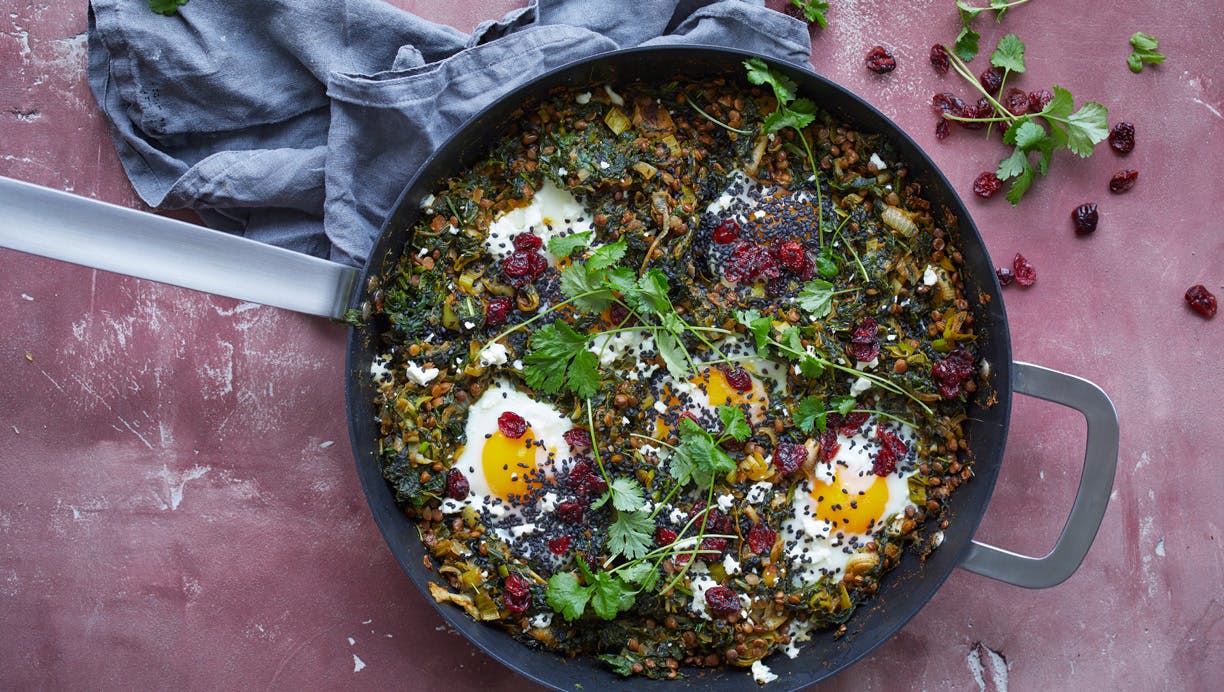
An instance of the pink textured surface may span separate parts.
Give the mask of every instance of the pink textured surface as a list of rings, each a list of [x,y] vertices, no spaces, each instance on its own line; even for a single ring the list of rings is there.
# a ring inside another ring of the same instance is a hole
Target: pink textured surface
[[[0,250],[0,315],[7,325],[0,358],[0,688],[402,687],[520,689],[524,683],[448,629],[401,573],[370,519],[348,453],[342,391],[343,330],[317,319],[117,276]],[[1224,16],[1202,3],[1042,1],[1013,11],[998,27],[982,18],[984,48],[1009,31],[1027,41],[1030,70],[1018,83],[1030,89],[1059,84],[1136,124],[1138,146],[1125,160],[1104,148],[1084,162],[1063,155],[1017,209],[1000,199],[968,202],[992,253],[1001,264],[1020,251],[1038,266],[1037,286],[1005,290],[1016,358],[1077,374],[1099,383],[1113,398],[1122,421],[1122,449],[1113,499],[1096,543],[1076,576],[1054,589],[1030,592],[959,571],[899,636],[820,689],[1210,689],[1224,672],[1224,569],[1219,392],[1224,385],[1224,317],[1206,321],[1184,309],[1181,293],[1197,282],[1224,298],[1224,242],[1217,209],[1224,167],[1224,85],[1217,76]],[[0,174],[137,207],[84,79],[85,7],[0,0]],[[977,173],[992,168],[1004,149],[965,131],[936,143],[928,100],[935,91],[969,92],[925,62],[930,44],[954,37],[958,20],[951,0],[896,3],[831,0],[830,26],[814,33],[816,69],[877,105],[925,147],[964,196]],[[1078,480],[1084,427],[1076,413],[1018,398],[1002,476],[978,539],[1024,552],[1041,553],[1054,543]],[[400,6],[467,31],[517,2],[398,2]],[[1157,35],[1169,62],[1136,76],[1126,70],[1127,38],[1136,29]],[[1073,236],[1068,213],[1085,200],[1101,203],[1101,229],[1088,239]],[[901,66],[883,78],[865,72],[861,57],[875,43],[892,48]],[[1106,193],[1108,176],[1126,166],[1142,171],[1138,186],[1125,196]]]

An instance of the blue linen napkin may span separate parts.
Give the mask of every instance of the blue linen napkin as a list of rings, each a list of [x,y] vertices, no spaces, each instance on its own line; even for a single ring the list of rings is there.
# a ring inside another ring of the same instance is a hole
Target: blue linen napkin
[[[739,47],[805,66],[810,56],[810,37],[805,23],[765,8],[761,0],[634,0],[631,10],[610,0],[537,0],[497,21],[482,22],[471,35],[422,19],[377,0],[193,0],[169,18],[150,11],[147,0],[92,0],[88,36],[88,80],[107,119],[125,170],[140,198],[154,207],[195,209],[208,226],[347,264],[361,265],[405,183],[433,150],[470,117],[518,85],[547,70],[601,52],[640,45],[688,43]]]

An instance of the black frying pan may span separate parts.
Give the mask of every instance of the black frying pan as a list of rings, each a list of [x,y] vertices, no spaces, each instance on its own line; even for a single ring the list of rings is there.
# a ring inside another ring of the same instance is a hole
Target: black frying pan
[[[856,611],[843,638],[817,632],[795,660],[779,655],[765,661],[780,678],[770,689],[799,688],[826,678],[866,655],[908,623],[957,566],[1030,589],[1058,585],[1077,569],[1092,542],[1109,500],[1118,450],[1117,417],[1107,396],[1090,381],[1012,360],[1007,322],[992,264],[970,216],[950,185],[912,140],[874,108],[846,90],[805,69],[773,63],[797,82],[801,93],[859,130],[887,134],[911,175],[921,181],[934,208],[947,207],[958,219],[968,296],[989,295],[989,302],[974,304],[980,356],[992,364],[991,382],[999,397],[994,407],[972,407],[966,433],[975,461],[975,477],[953,494],[948,504],[951,523],[940,548],[923,561],[911,557],[883,579],[879,593]],[[467,123],[435,153],[405,188],[383,228],[362,276],[352,269],[171,220],[0,178],[0,246],[206,291],[334,318],[366,305],[379,279],[411,244],[410,230],[415,224],[422,201],[442,181],[483,156],[502,131],[499,126],[516,107],[555,86],[625,81],[641,76],[743,74],[742,61],[755,55],[723,48],[662,46],[618,51],[583,60],[543,75],[516,89]],[[1044,558],[1025,557],[971,540],[990,500],[1003,455],[1013,393],[1028,394],[1072,407],[1084,413],[1089,427],[1084,472],[1071,513],[1055,548]],[[381,475],[378,453],[379,431],[369,366],[381,350],[378,326],[371,322],[353,329],[348,340],[346,389],[351,441],[359,475],[373,515],[396,558],[428,600],[427,584],[437,576],[424,567],[425,549]],[[501,630],[472,621],[457,607],[435,606],[452,625],[490,655],[532,680],[558,688],[620,684],[623,680],[592,658],[567,659],[522,645]],[[745,669],[698,671],[679,681],[632,680],[633,686],[716,689],[756,688]]]

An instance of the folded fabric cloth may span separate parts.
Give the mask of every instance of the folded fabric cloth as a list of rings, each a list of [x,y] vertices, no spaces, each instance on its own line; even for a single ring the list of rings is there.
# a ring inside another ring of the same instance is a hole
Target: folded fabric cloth
[[[608,0],[537,0],[497,21],[483,22],[471,35],[415,16],[377,0],[194,0],[169,17],[151,12],[147,0],[92,0],[88,37],[90,86],[110,123],[121,161],[139,196],[152,207],[195,209],[208,226],[352,265],[362,264],[403,186],[434,149],[470,117],[517,86],[550,69],[601,52],[640,45],[687,43],[737,47],[802,65],[810,58],[810,39],[806,24],[765,8],[760,0],[636,0],[631,11]]]

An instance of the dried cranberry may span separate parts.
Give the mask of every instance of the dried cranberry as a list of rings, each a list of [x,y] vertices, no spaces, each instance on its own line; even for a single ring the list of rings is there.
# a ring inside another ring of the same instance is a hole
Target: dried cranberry
[[[654,538],[657,545],[660,546],[665,546],[670,545],[676,541],[678,537],[678,533],[670,528],[664,527],[658,527],[655,532]]]
[[[1043,89],[1037,91],[1029,92],[1028,96],[1029,100],[1029,113],[1040,113],[1053,98],[1052,92],[1048,90]]]
[[[1130,153],[1133,149],[1135,144],[1135,132],[1134,125],[1124,121],[1116,123],[1110,132],[1108,139],[1110,147],[1116,152],[1123,155]]]
[[[695,414],[691,411],[683,411],[678,418],[678,423],[680,419],[688,419],[695,423],[700,427],[700,422]]]
[[[499,325],[505,322],[514,303],[509,297],[498,297],[490,300],[485,309],[485,323],[488,325]]]
[[[1134,185],[1139,174],[1137,170],[1129,169],[1125,169],[1114,174],[1109,183],[1109,189],[1111,193],[1119,194],[1129,191]]]
[[[739,224],[733,219],[726,219],[717,226],[712,234],[712,238],[715,243],[726,244],[733,242],[739,238],[741,231]]]
[[[1014,282],[1015,278],[1014,272],[1009,267],[1000,267],[996,269],[996,275],[1001,286],[1007,286]]]
[[[832,461],[835,457],[840,447],[836,431],[831,428],[827,428],[820,436],[821,451],[820,456],[821,461],[827,463]]]
[[[708,562],[718,559],[724,552],[729,544],[728,538],[706,537],[701,542],[699,548],[699,557]]]
[[[940,393],[944,398],[953,399],[960,395],[962,383],[973,375],[973,358],[965,349],[958,347],[949,352],[943,359],[938,360],[933,364],[931,373]]]
[[[1190,307],[1205,318],[1213,318],[1217,311],[1217,304],[1215,296],[1203,285],[1199,284],[1192,287],[1185,292],[1185,300]]]
[[[880,349],[879,340],[877,334],[878,325],[874,319],[867,317],[852,332],[849,348],[852,355],[858,362],[870,362],[878,356]]]
[[[555,511],[559,519],[563,522],[573,524],[577,524],[582,522],[584,518],[584,510],[583,505],[575,501],[567,501],[559,503],[556,507]]]
[[[1098,209],[1096,203],[1086,203],[1079,206],[1073,211],[1072,216],[1076,232],[1080,234],[1090,234],[1096,230],[1099,219]]]
[[[865,63],[868,69],[877,74],[884,74],[893,71],[897,65],[895,58],[882,46],[874,46],[868,53],[865,60]]]
[[[949,136],[950,132],[950,128],[946,119],[941,119],[937,124],[935,130],[935,136],[937,140],[942,140]]]
[[[711,614],[720,617],[724,617],[740,611],[742,606],[737,593],[728,587],[720,586],[714,586],[706,590],[705,595],[706,604]]]
[[[732,518],[718,508],[712,508],[706,513],[705,509],[707,505],[704,501],[696,501],[688,512],[690,518],[704,514],[703,518],[697,523],[697,530],[701,531],[706,530],[722,533],[729,533],[734,527]]]
[[[994,108],[984,96],[974,104],[965,107],[963,116],[969,118],[991,118],[994,114]],[[973,130],[981,129],[985,127],[987,123],[979,121],[957,121],[960,126],[964,129]]]
[[[563,433],[562,437],[570,447],[571,452],[578,453],[584,452],[588,450],[592,447],[592,441],[588,431],[580,428],[575,428]]]
[[[992,95],[997,94],[1002,86],[1004,77],[1004,71],[1000,68],[996,66],[992,66],[982,72],[979,77],[979,81],[982,87]]]
[[[566,479],[566,486],[582,497],[592,497],[602,495],[608,488],[607,482],[600,476],[592,465],[587,460],[580,460],[570,470]]]
[[[788,475],[800,469],[804,463],[808,460],[809,452],[805,445],[797,443],[785,442],[780,442],[775,449],[773,456],[773,463],[781,475]]]
[[[733,250],[727,262],[724,272],[727,279],[735,282],[754,281],[761,279],[768,281],[779,277],[781,273],[776,259],[765,247],[741,241]]]
[[[777,534],[774,530],[762,524],[752,524],[747,536],[747,543],[750,550],[758,555],[765,555],[769,553],[776,540]]]
[[[525,252],[538,250],[542,247],[543,243],[541,238],[530,232],[524,232],[515,236],[512,241],[513,246],[516,250]]]
[[[569,550],[571,543],[571,537],[567,536],[559,536],[548,541],[548,550],[555,555],[563,555]]]
[[[939,74],[946,74],[950,66],[950,60],[947,52],[942,44],[934,44],[930,50],[929,58],[932,65]]]
[[[793,273],[798,273],[803,265],[803,261],[808,258],[806,251],[800,242],[793,240],[786,240],[778,248],[776,253],[779,263],[785,268]]]
[[[1022,90],[1012,87],[1007,90],[1001,101],[1005,108],[1014,115],[1018,116],[1026,114],[1030,108],[1030,103],[1028,94]]]
[[[1002,182],[994,172],[988,171],[980,174],[975,180],[973,184],[973,192],[978,196],[985,199],[990,198],[1000,190],[1002,186]]]
[[[1016,282],[1023,287],[1028,287],[1034,284],[1036,277],[1036,271],[1032,264],[1021,254],[1017,253],[1013,261],[1013,267],[1015,274]]]
[[[935,111],[941,115],[948,114],[958,116],[962,116],[965,112],[966,105],[961,99],[950,93],[937,93],[932,98],[932,106]]]
[[[503,435],[511,439],[520,439],[530,426],[524,418],[516,413],[510,411],[506,411],[501,414],[498,419],[498,426]]]
[[[503,585],[503,605],[512,612],[519,613],[525,612],[531,605],[530,582],[522,576],[512,573],[505,577]]]
[[[880,442],[880,446],[873,464],[873,473],[878,476],[886,476],[895,471],[897,462],[904,459],[908,449],[904,442],[896,435],[882,428],[877,428],[876,434]]]
[[[516,288],[522,287],[538,278],[548,267],[548,260],[536,250],[516,250],[502,260],[501,268],[507,283]]]
[[[456,500],[462,500],[468,496],[470,489],[470,484],[463,473],[458,468],[453,468],[447,471],[445,482],[445,493],[446,497]]]
[[[721,370],[728,384],[736,390],[740,392],[750,391],[753,387],[751,375],[743,368],[738,366],[728,367],[724,366]]]
[[[864,411],[852,411],[844,416],[837,424],[838,431],[847,436],[851,436],[857,433],[862,426],[870,418],[870,414]]]

